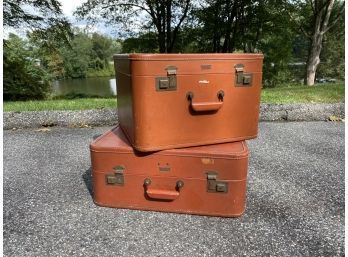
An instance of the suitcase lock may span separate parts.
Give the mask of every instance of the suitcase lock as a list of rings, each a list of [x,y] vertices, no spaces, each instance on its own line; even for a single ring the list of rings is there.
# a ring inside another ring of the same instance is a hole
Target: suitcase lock
[[[117,166],[113,168],[115,171],[115,173],[113,174],[106,175],[106,183],[110,185],[116,185],[123,186],[124,184],[124,177],[123,173],[124,171],[124,167],[122,166]]]
[[[252,78],[252,74],[250,73],[245,73],[244,70],[244,65],[242,64],[237,64],[236,66],[235,64],[236,76],[236,86],[241,87],[247,86],[251,86]]]
[[[174,66],[168,66],[166,69],[167,73],[167,77],[156,77],[156,91],[173,91],[177,89],[176,74],[177,68]]]
[[[217,180],[217,173],[212,171],[207,173],[207,192],[222,193],[227,193],[228,191],[228,182],[220,181],[222,180]]]

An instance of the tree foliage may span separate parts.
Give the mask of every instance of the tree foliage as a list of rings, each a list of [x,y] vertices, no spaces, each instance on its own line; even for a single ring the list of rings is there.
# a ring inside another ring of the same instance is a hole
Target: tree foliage
[[[3,16],[4,26],[17,27],[25,25],[36,28],[41,27],[46,27],[56,23],[62,20],[61,3],[57,0],[20,0],[22,1],[14,0],[3,0]],[[30,9],[34,9],[31,12]]]
[[[113,69],[110,64],[113,54],[121,51],[120,43],[104,35],[96,33],[91,33],[75,28],[69,40],[69,44],[64,43],[62,40],[57,41],[54,36],[55,30],[47,30],[46,38],[44,40],[40,37],[36,36],[35,32],[28,35],[34,52],[36,53],[36,57],[41,60],[42,65],[55,79],[66,78],[83,78],[87,76],[90,71],[96,71],[111,70]]]
[[[100,19],[100,17],[110,24],[123,24],[123,29],[127,31],[154,28],[157,33],[157,40],[160,53],[168,52],[172,52],[179,29],[187,17],[190,9],[192,8],[191,0],[157,0],[153,1],[149,0],[145,1],[135,0],[126,1],[122,0],[111,0],[107,1],[101,0],[89,0],[76,10],[76,14],[91,21],[95,21]]]
[[[223,0],[206,0],[206,7],[197,10],[196,13],[198,19],[203,29],[206,42],[210,45],[210,51],[215,52],[223,52],[223,53],[236,51],[238,49],[250,52],[256,52],[256,44],[260,36],[262,22],[261,19],[266,15],[259,10],[263,8],[263,4],[259,1],[249,0],[245,1]]]
[[[289,1],[288,5],[290,19],[301,32],[308,42],[307,45],[307,51],[306,70],[305,83],[308,85],[314,85],[317,69],[320,63],[320,58],[323,48],[323,42],[328,31],[334,28],[336,24],[344,20],[344,7],[345,3],[344,1],[326,0],[299,0],[295,1]]]
[[[112,39],[103,35],[97,33],[93,33],[91,38],[93,54],[92,58],[96,59],[95,64],[95,69],[102,69],[108,67],[110,59],[113,53],[112,43]]]
[[[15,100],[38,99],[44,99],[48,94],[50,92],[49,77],[48,73],[40,66],[39,60],[34,57],[27,42],[23,40],[14,34],[10,34],[9,38],[4,46],[4,63],[3,86],[4,100]]]
[[[61,3],[57,0],[4,0],[3,5],[3,19],[4,27],[21,28],[25,28],[28,30],[33,32],[37,38],[41,38],[41,40],[48,40],[47,35],[54,38],[55,41],[59,42],[61,41],[66,44],[69,44],[69,39],[71,36],[71,25],[61,12]],[[53,43],[53,40],[49,41]]]
[[[71,43],[71,47],[64,47],[60,50],[64,61],[65,77],[77,78],[86,77],[87,71],[90,65],[94,65],[91,63],[92,49],[93,45],[87,34],[81,33],[77,33],[74,37]]]
[[[96,72],[101,71],[104,75],[107,70],[106,74],[112,74],[113,67],[110,64],[113,54],[120,51],[120,45],[109,37],[96,33],[91,33],[75,28],[69,44],[64,44],[63,42],[59,41],[50,42],[49,38],[51,38],[49,32],[47,35],[47,39],[43,41],[39,40],[31,35],[29,35],[32,45],[38,49],[38,58],[42,60],[42,64],[53,77],[57,79],[64,78],[85,78],[89,72]]]
[[[34,32],[28,34],[28,39],[23,39],[11,33],[4,45],[4,100],[45,99],[51,91],[50,82],[55,79],[68,78],[82,78],[88,76],[89,72],[96,74],[99,70],[102,75],[113,74],[113,67],[109,64],[112,60],[112,54],[121,51],[119,42],[108,37],[97,33],[90,34],[76,29],[68,44],[61,40],[57,41],[54,35],[55,29],[47,29],[46,37],[43,39]]]
[[[197,37],[199,42],[198,47],[200,52],[245,52],[247,53],[260,52],[264,53],[264,82],[265,86],[274,86],[278,83],[283,82],[287,75],[288,64],[292,58],[292,39],[294,35],[288,20],[284,19],[285,14],[284,11],[284,2],[277,0],[268,0],[264,1],[254,0],[241,1],[227,0],[207,0],[205,5],[201,8],[195,10],[194,13],[198,20],[198,30]]]
[[[332,29],[328,31],[324,38],[323,43],[323,49],[320,58],[321,62],[318,68],[317,73],[317,77],[322,78],[335,78],[340,80],[344,80],[345,52],[344,28],[345,24],[343,15],[341,18]]]
[[[82,78],[90,75],[107,75],[113,72],[112,54],[122,52],[179,52],[183,53],[220,52],[242,52],[247,53],[262,52],[265,56],[263,70],[264,86],[272,86],[297,80],[308,80],[309,69],[316,74],[310,78],[313,82],[314,76],[344,79],[344,1],[334,0],[211,0],[196,1],[190,0],[148,0],[144,1],[134,0],[88,0],[77,9],[76,14],[93,22],[105,21],[118,30],[123,39],[114,39],[107,36],[78,29],[71,29],[69,24],[62,14],[59,0],[26,0],[22,1],[12,0],[4,0],[4,25],[8,27],[26,27],[30,29],[25,40],[11,34],[9,39],[4,41],[4,99],[44,98],[49,92],[48,81],[53,79],[70,78]]]
[[[144,53],[154,53],[159,52],[159,50],[157,42],[157,34],[152,32],[148,32],[140,35],[137,37],[132,37],[125,39],[122,43],[122,52],[125,53],[139,52]]]

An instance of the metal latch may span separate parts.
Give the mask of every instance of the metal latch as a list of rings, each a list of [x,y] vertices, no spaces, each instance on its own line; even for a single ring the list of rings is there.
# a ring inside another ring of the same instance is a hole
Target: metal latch
[[[236,66],[235,64],[236,76],[236,86],[242,87],[245,86],[251,86],[252,78],[252,74],[250,73],[245,73],[244,70],[244,65],[242,64],[237,64]]]
[[[113,168],[116,171],[112,174],[110,174],[106,175],[106,183],[110,185],[116,185],[123,186],[124,184],[124,169],[126,169],[122,166],[117,166]]]
[[[220,181],[222,180],[217,180],[217,173],[213,171],[207,173],[207,192],[223,193],[227,193],[228,191],[228,182]]]
[[[176,90],[177,86],[176,78],[177,68],[174,66],[168,66],[166,69],[167,73],[167,77],[156,77],[156,91],[171,91]]]

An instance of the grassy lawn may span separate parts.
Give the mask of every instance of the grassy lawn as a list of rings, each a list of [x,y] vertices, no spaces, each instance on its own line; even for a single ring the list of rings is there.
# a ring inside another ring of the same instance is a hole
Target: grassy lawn
[[[262,89],[261,103],[278,103],[276,104],[285,103],[327,103],[344,102],[344,83],[337,83],[335,84],[321,84],[313,87],[309,87],[301,85],[289,86],[283,85],[278,87]],[[34,101],[28,101],[4,102],[4,111],[32,111],[55,110],[82,110],[91,109],[112,108],[116,107],[116,98],[81,98],[79,99],[62,99],[56,100]]]
[[[33,111],[56,110],[80,110],[93,109],[112,108],[116,108],[116,98],[83,98],[79,99],[65,99],[55,100],[33,101],[24,101],[4,102],[4,111]]]
[[[335,84],[319,84],[315,86],[310,87],[302,85],[298,85],[286,86],[285,85],[273,88],[267,88],[262,90],[261,101],[263,103],[278,103],[276,104],[285,103],[327,103],[344,102],[344,83],[337,83]]]

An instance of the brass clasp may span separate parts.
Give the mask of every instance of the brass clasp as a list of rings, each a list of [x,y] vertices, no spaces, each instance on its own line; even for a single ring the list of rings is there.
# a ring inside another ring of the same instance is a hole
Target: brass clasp
[[[207,192],[222,193],[227,193],[228,191],[228,182],[217,180],[217,172],[213,171],[209,171],[208,173],[207,171]]]
[[[124,184],[124,167],[120,165],[117,166],[113,168],[114,172],[114,174],[110,174],[106,175],[106,183],[110,185],[114,185],[123,186]]]
[[[156,77],[156,91],[172,91],[177,89],[177,83],[176,79],[177,69],[175,66],[168,66],[166,69],[167,73],[167,77]]]
[[[247,86],[251,86],[252,78],[252,74],[250,73],[245,73],[244,70],[244,65],[242,64],[237,64],[235,65],[236,75],[236,83],[235,85],[239,87]]]

